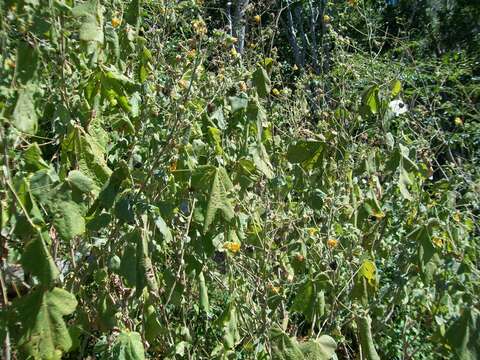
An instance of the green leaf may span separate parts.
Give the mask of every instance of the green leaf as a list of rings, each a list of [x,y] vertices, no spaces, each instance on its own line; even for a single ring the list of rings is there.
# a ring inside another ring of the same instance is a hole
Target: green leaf
[[[268,179],[272,179],[274,177],[273,168],[270,162],[269,157],[263,144],[260,144],[257,146],[254,145],[250,147],[249,151],[253,159],[253,161],[258,170],[260,170]]]
[[[462,315],[453,322],[446,332],[445,336],[447,343],[453,350],[455,354],[455,358],[461,360],[474,360],[480,358],[480,343],[478,337],[480,333],[480,313],[474,308],[468,307],[463,310]]]
[[[158,216],[155,220],[155,224],[157,228],[163,236],[164,240],[166,243],[170,243],[173,239],[172,233],[171,233],[170,229],[164,220],[161,216]]]
[[[228,192],[234,187],[230,180],[226,171],[223,167],[220,167],[215,170],[211,184],[210,191],[208,195],[208,202],[203,230],[205,234],[209,227],[213,222],[217,211],[220,210],[227,221],[233,220],[234,214],[234,210],[228,197]]]
[[[76,203],[72,201],[67,201],[61,200],[55,202],[54,209],[54,218],[53,223],[59,234],[61,238],[68,241],[73,239],[76,236],[83,234],[85,231],[85,220],[83,216],[83,210],[81,206]]]
[[[239,111],[247,109],[248,103],[248,98],[246,97],[229,97],[229,101],[231,106],[231,109],[232,113],[235,113]]]
[[[19,84],[25,85],[35,78],[37,72],[38,66],[39,50],[35,47],[33,47],[28,43],[24,41],[19,41],[17,48],[17,60],[15,68],[15,72],[16,80]]]
[[[112,351],[112,358],[120,360],[144,360],[145,358],[144,349],[142,339],[140,334],[136,332],[131,332],[125,331],[120,333],[113,346]]]
[[[306,360],[329,360],[334,356],[337,345],[334,339],[327,335],[322,335],[317,339],[313,340],[309,340],[308,342],[300,344],[300,348]]]
[[[296,339],[290,337],[278,327],[276,327],[271,330],[270,336],[272,344],[272,360],[301,360],[306,359]]]
[[[35,171],[43,169],[48,169],[49,166],[42,157],[42,153],[38,143],[34,142],[26,150],[23,155],[24,160],[28,170]]]
[[[362,112],[368,115],[376,115],[379,110],[380,105],[379,94],[379,90],[378,86],[375,85],[365,90],[362,96]]]
[[[222,155],[223,153],[222,142],[221,135],[221,131],[218,129],[214,127],[208,127],[208,133],[214,145],[216,154],[218,155]]]
[[[400,81],[396,79],[396,80],[393,81],[391,85],[391,95],[393,98],[400,94],[400,93],[402,89],[402,85]]]
[[[35,91],[32,86],[28,86],[18,90],[18,96],[16,104],[12,115],[13,125],[19,130],[26,133],[31,134],[35,134],[37,130],[38,124],[38,116],[35,107],[34,97]]]
[[[290,310],[304,314],[307,319],[310,320],[312,319],[315,312],[315,304],[316,296],[314,284],[311,280],[307,280],[300,288],[295,298]]]
[[[60,288],[54,288],[50,291],[46,291],[42,288],[38,288],[28,295],[20,299],[14,306],[18,311],[18,318],[21,324],[21,337],[19,341],[19,346],[23,348],[27,353],[35,359],[41,359],[50,360],[61,359],[63,353],[68,352],[72,345],[72,340],[62,316],[69,315],[74,312],[77,305],[77,302],[74,295]]]
[[[413,200],[413,198],[408,189],[408,186],[412,184],[412,182],[408,173],[403,167],[401,167],[399,176],[398,185],[401,195],[407,200]]]
[[[84,174],[80,171],[76,170],[71,170],[73,171],[70,171],[66,180],[69,183],[80,191],[84,193],[95,192],[97,192],[99,189],[96,185],[93,180]]]
[[[252,76],[253,82],[257,90],[257,92],[260,97],[265,97],[269,95],[271,90],[271,82],[269,77],[266,71],[263,67],[258,67],[256,71],[254,72]]]
[[[37,277],[40,282],[45,285],[52,284],[58,277],[59,271],[47,247],[46,240],[50,242],[46,233],[38,233],[38,235],[32,237],[32,239],[26,243],[22,257],[22,265],[26,271]]]
[[[87,41],[93,41],[103,43],[104,39],[103,28],[103,18],[102,9],[100,3],[96,0],[92,0],[79,5],[72,9],[72,12],[75,17],[81,18],[81,23],[79,33],[80,40]]]
[[[316,165],[321,158],[322,153],[325,149],[325,144],[322,142],[314,140],[303,140],[289,146],[287,153],[287,157],[288,161],[294,164],[300,163],[304,168],[310,168]]]

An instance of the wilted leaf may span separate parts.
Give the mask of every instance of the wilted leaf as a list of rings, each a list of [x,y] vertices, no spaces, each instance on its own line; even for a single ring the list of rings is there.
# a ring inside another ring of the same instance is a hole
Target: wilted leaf
[[[218,210],[222,212],[225,219],[229,222],[234,216],[234,210],[228,197],[228,192],[234,187],[230,180],[226,171],[223,167],[220,167],[215,170],[211,184],[210,191],[208,195],[208,203],[205,217],[204,228],[203,230],[205,234],[212,223]]]

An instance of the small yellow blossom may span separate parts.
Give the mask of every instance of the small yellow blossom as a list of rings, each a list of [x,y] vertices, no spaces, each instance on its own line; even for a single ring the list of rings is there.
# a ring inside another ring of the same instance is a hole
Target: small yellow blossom
[[[112,27],[116,28],[117,27],[121,24],[121,20],[119,18],[115,17],[113,19],[112,17],[111,23]]]
[[[325,24],[326,24],[330,23],[331,19],[330,16],[325,14],[323,17],[323,20]]]
[[[460,222],[461,221],[460,212],[457,211],[453,216],[453,218],[456,222]]]
[[[170,171],[176,171],[177,167],[177,161],[175,161],[171,163],[170,166]]]
[[[456,117],[454,120],[455,125],[457,126],[461,126],[463,125],[463,121],[460,117]]]
[[[385,215],[383,211],[376,211],[374,210],[372,215],[378,220],[384,219]]]
[[[245,92],[247,91],[247,85],[244,81],[240,81],[239,83],[239,87],[240,91]]]
[[[201,20],[194,20],[192,23],[193,28],[195,33],[199,36],[201,37],[207,34],[207,29],[206,25],[204,21],[200,19]]]
[[[337,247],[338,244],[338,240],[331,238],[327,240],[327,246],[332,249],[336,247]]]
[[[280,91],[278,89],[274,88],[273,90],[272,88],[272,93],[274,96],[278,96],[280,95]]]
[[[230,51],[230,55],[233,57],[238,57],[239,55],[235,47],[232,47]]]
[[[196,56],[196,50],[194,49],[192,49],[187,52],[187,57],[189,60],[193,60]]]
[[[442,247],[443,245],[443,239],[439,237],[433,236],[432,239],[432,243],[437,247]]]
[[[5,64],[8,68],[12,68],[12,69],[16,67],[16,66],[15,62],[11,59],[7,59],[5,60]]]
[[[271,292],[278,295],[279,294],[281,289],[278,287],[271,284],[268,284],[267,287]]]
[[[226,242],[225,244],[224,242],[223,248],[235,254],[235,253],[239,252],[241,245],[240,243],[234,242]]]
[[[186,80],[182,79],[181,78],[178,82],[178,84],[181,88],[186,89],[188,86],[188,82]]]
[[[255,15],[254,17],[254,21],[258,24],[260,24],[261,20],[261,16],[259,15]]]
[[[310,236],[313,236],[317,234],[318,232],[318,228],[311,227],[313,228],[308,228],[307,230]]]

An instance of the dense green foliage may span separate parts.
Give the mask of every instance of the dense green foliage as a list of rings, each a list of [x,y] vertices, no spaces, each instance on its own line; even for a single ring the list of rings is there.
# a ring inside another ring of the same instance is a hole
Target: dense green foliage
[[[480,214],[480,6],[468,1],[286,0],[245,1],[183,0],[144,1],[2,0],[0,14],[0,201],[1,285],[0,339],[3,359],[333,359],[480,359],[480,229],[477,222]]]

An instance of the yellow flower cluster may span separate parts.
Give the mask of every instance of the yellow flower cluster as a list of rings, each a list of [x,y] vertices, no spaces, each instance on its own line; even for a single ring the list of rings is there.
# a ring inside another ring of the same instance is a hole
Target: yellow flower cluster
[[[201,19],[197,19],[199,20],[194,20],[192,23],[193,29],[196,34],[201,37],[205,36],[207,33],[207,28],[205,22]]]
[[[240,251],[241,245],[240,243],[234,242],[226,242],[225,244],[224,242],[223,248],[235,254],[236,253]]]

